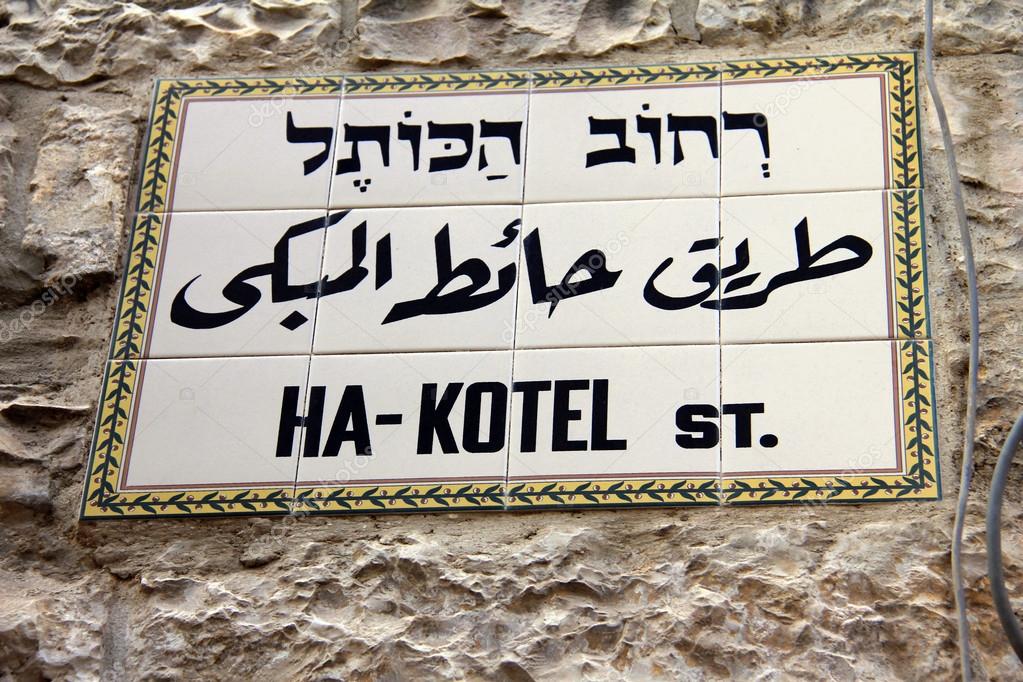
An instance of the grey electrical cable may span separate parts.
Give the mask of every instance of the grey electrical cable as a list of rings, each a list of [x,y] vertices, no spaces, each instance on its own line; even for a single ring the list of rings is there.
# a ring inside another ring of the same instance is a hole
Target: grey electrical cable
[[[1018,658],[1023,662],[1023,631],[1014,613],[1005,585],[1002,561],[1001,544],[1001,512],[1005,485],[1009,469],[1023,436],[1023,414],[1021,414],[1012,429],[998,459],[992,481],[986,521],[988,572],[993,600],[1003,628]]]
[[[967,403],[961,478],[952,539],[952,572],[957,613],[961,671],[964,682],[971,681],[969,630],[966,609],[965,590],[962,575],[962,542],[967,502],[972,476],[977,404],[977,372],[979,364],[979,309],[976,272],[970,235],[958,172],[954,146],[943,104],[937,86],[933,69],[933,0],[925,0],[925,71],[928,88],[937,113],[945,150],[952,193],[958,221],[968,288],[970,328]]]

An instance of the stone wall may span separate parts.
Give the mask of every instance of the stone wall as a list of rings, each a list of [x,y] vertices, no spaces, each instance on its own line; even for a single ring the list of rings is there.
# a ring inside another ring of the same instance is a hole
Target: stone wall
[[[199,4],[196,0],[8,0],[0,4],[0,620],[0,680],[12,679],[455,679],[952,679],[958,674],[948,546],[958,477],[966,365],[965,283],[936,118],[922,92],[927,216],[945,500],[938,504],[320,518],[141,521],[89,524],[77,522],[84,467],[125,242],[127,194],[154,76],[301,74],[395,69],[646,63],[922,48],[922,0],[362,0],[229,0]],[[984,565],[983,504],[995,457],[1023,398],[1020,303],[1023,292],[1023,6],[1016,0],[938,1],[937,68],[956,139],[980,271],[984,343],[976,491],[967,530],[966,571],[979,679],[1019,679],[1023,673],[1002,635],[990,603]],[[1023,475],[1016,468],[1004,532],[1010,591],[1023,589]]]

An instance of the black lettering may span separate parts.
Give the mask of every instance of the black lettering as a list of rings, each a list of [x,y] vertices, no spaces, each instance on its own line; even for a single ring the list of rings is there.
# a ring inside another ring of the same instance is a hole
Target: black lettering
[[[304,421],[305,437],[303,457],[315,457],[319,456],[321,434],[323,421],[326,387],[322,386],[311,387],[308,404],[308,416]]]
[[[581,410],[570,409],[570,393],[575,390],[584,390],[589,388],[589,380],[582,379],[554,381],[554,388],[552,434],[552,450],[557,451],[584,451],[588,448],[586,440],[569,440],[568,431],[570,422],[581,420]]]
[[[345,388],[329,434],[322,456],[329,457],[338,456],[342,445],[349,440],[355,444],[356,455],[368,456],[372,454],[367,415],[362,385],[352,385]],[[351,421],[351,428],[347,427]]]
[[[520,442],[520,451],[525,452],[536,452],[538,404],[538,398],[540,391],[550,391],[553,383],[549,381],[515,381],[512,386],[513,392],[521,392],[523,397],[522,406],[522,418]]]
[[[719,441],[719,432],[718,425],[712,421],[698,420],[694,417],[702,417],[710,419],[719,418],[719,413],[715,405],[700,404],[682,405],[676,412],[675,417],[676,426],[681,432],[675,438],[676,442],[680,447],[690,449],[715,447]]]
[[[495,453],[504,446],[507,415],[508,392],[505,384],[498,382],[479,382],[468,385],[465,395],[465,412],[462,441],[464,450],[471,453]],[[482,402],[485,394],[490,394],[490,411],[487,438],[483,441],[480,430],[481,422]]]
[[[593,380],[592,420],[591,429],[591,449],[596,450],[624,450],[627,446],[627,439],[609,439],[607,435],[608,425],[608,413],[609,381],[605,379]]]
[[[304,418],[298,414],[298,402],[300,390],[300,386],[285,386],[283,392],[276,451],[276,457],[291,457],[294,443],[295,430],[303,426]]]
[[[417,450],[417,454],[432,454],[435,433],[443,453],[458,453],[458,447],[449,422],[450,414],[461,391],[463,383],[452,383],[448,384],[441,398],[437,401],[438,385],[433,383],[423,385],[421,400]]]
[[[724,415],[735,415],[735,448],[747,448],[752,446],[752,415],[765,413],[765,403],[735,403],[721,406]]]

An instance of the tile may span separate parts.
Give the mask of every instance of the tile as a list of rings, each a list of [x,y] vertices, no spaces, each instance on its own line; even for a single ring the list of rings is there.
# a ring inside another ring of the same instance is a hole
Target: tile
[[[534,87],[530,97],[529,132],[527,145],[525,201],[530,202],[696,197],[716,196],[718,192],[719,127],[718,123],[720,88],[715,65],[682,65],[678,67],[627,67],[612,69],[572,69],[534,72]]]
[[[926,284],[920,191],[874,191],[733,197],[721,201],[722,266],[721,335],[723,343],[823,340],[922,338],[927,336]]]
[[[171,211],[226,211],[254,209],[324,208],[331,176],[333,144],[340,100],[338,94],[187,97],[181,106],[167,204]]]
[[[89,519],[116,516],[192,515],[246,513],[283,513],[289,510],[296,470],[297,440],[283,437],[288,432],[281,427],[282,405],[290,399],[299,405],[304,399],[309,357],[172,359],[109,361],[92,452],[83,516]]]
[[[329,207],[440,205],[455,205],[517,202],[521,200],[528,100],[528,79],[522,76],[520,87],[502,89],[426,90],[431,83],[425,75],[401,91],[377,89],[362,77],[346,82],[336,153],[335,174]]]
[[[723,493],[726,503],[809,501],[813,502],[909,499],[935,499],[940,496],[935,421],[930,342],[898,341],[863,341],[855,342],[726,345],[721,348],[722,458]]]
[[[303,510],[335,513],[502,508],[507,448],[508,390],[512,358],[511,351],[490,352],[315,356],[312,360],[304,442],[295,495]]]
[[[376,352],[442,350],[510,349],[512,343],[521,207],[517,206],[411,207],[387,209],[358,209],[331,212],[322,274],[324,291],[319,303],[314,344],[316,353]]]
[[[178,213],[160,216],[159,250],[152,279],[152,290],[145,339],[137,346],[141,357],[181,357],[308,354],[311,344],[325,225],[324,210],[296,210],[292,211],[204,212]]]
[[[647,347],[594,349],[524,350],[515,353],[509,464],[509,505],[514,508],[577,506],[620,506],[658,504],[716,504],[718,484],[718,348],[714,346]]]
[[[584,202],[526,205],[523,212],[524,244],[518,293],[516,348],[647,345],[714,343],[717,339],[718,315],[713,306],[717,299],[714,277],[718,263],[718,199],[691,199],[619,202]]]
[[[886,75],[883,71],[807,77],[742,80],[724,80],[721,94],[722,155],[721,189],[724,196],[887,188],[889,164],[886,112]]]

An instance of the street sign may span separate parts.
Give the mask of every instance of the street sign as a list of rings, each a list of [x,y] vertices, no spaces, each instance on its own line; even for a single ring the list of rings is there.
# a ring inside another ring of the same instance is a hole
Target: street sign
[[[355,513],[938,499],[940,495],[927,287],[915,54],[867,54],[695,64],[321,77],[169,79],[156,84],[83,503],[82,518],[311,513]]]

